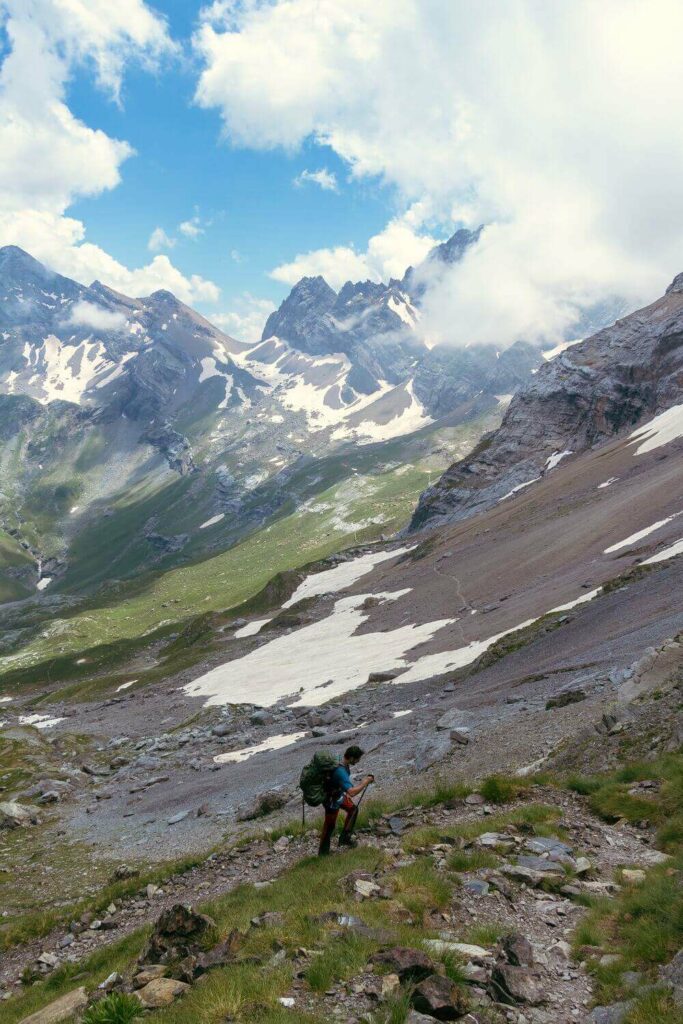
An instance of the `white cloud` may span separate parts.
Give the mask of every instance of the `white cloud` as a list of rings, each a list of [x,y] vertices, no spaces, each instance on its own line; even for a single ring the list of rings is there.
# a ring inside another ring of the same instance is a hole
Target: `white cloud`
[[[173,248],[176,244],[176,239],[169,236],[163,228],[156,226],[150,235],[147,246],[150,251],[157,252],[163,249]]]
[[[269,275],[274,279],[292,285],[305,276],[321,275],[333,288],[338,289],[348,280],[356,281],[360,280],[387,281],[392,277],[401,278],[409,265],[415,265],[424,259],[437,240],[429,235],[418,233],[413,226],[416,222],[414,207],[411,207],[407,214],[391,221],[383,231],[370,238],[365,252],[359,252],[349,246],[340,246],[316,250],[298,255],[290,262],[274,268]]]
[[[377,176],[394,187],[406,204],[426,198],[438,220],[492,225],[460,266],[435,283],[427,303],[427,322],[434,333],[458,343],[485,337],[503,344],[522,336],[557,336],[574,318],[578,306],[617,292],[633,303],[658,294],[683,264],[683,133],[677,129],[683,113],[683,66],[678,47],[683,30],[683,7],[675,0],[652,0],[646,5],[630,0],[578,0],[564,5],[522,0],[509,4],[455,4],[447,0],[273,0],[216,3],[206,12],[194,42],[204,64],[196,93],[199,104],[220,109],[228,136],[240,145],[294,149],[310,139],[332,147],[356,177]],[[337,254],[354,276],[360,273],[359,261],[377,270],[368,257],[344,246]],[[324,263],[335,254],[300,255],[289,267]],[[285,266],[274,271],[280,281],[291,275]]]
[[[166,55],[175,52],[163,21],[141,0],[118,0],[113,6],[105,0],[0,0],[0,26],[7,33],[8,47],[0,68],[0,244],[18,244],[55,269],[88,284],[95,277],[115,288],[141,293],[160,287],[174,289],[184,301],[213,300],[219,293],[215,285],[198,277],[185,277],[164,257],[158,256],[147,266],[131,271],[97,246],[85,241],[85,224],[67,215],[70,204],[83,196],[96,196],[119,185],[122,163],[134,154],[129,144],[87,125],[72,114],[65,101],[66,82],[76,65],[93,66],[100,85],[118,102],[125,63],[134,60],[153,68]]]
[[[199,217],[196,216],[188,220],[181,222],[178,227],[178,230],[186,237],[194,240],[204,233],[204,229],[200,223]]]
[[[68,322],[75,325],[90,327],[96,330],[119,331],[126,325],[126,317],[123,313],[109,310],[102,306],[82,300],[75,303],[71,309]]]
[[[237,300],[233,311],[211,316],[211,320],[222,330],[241,341],[250,342],[259,341],[267,318],[277,308],[270,299],[258,298],[246,292]]]
[[[305,169],[297,176],[292,180],[295,186],[300,187],[307,183],[317,184],[322,190],[337,192],[339,191],[337,179],[335,173],[330,171],[326,168],[322,168],[316,171],[310,171]]]

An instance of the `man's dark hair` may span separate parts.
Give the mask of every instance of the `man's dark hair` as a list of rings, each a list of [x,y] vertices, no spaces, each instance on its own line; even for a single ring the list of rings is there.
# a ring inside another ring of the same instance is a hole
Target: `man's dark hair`
[[[346,749],[344,756],[347,759],[359,760],[363,756],[364,752],[359,746],[353,745]]]

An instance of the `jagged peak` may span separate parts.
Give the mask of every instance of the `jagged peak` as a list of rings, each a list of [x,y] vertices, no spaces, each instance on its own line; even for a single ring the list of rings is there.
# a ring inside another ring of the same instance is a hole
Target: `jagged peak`
[[[5,270],[12,267],[25,269],[34,274],[38,273],[42,276],[53,276],[53,272],[46,267],[38,260],[29,253],[20,247],[15,245],[7,245],[0,248],[0,267]]]
[[[676,276],[666,290],[666,294],[673,293],[679,293],[683,292],[683,272],[676,275]]]

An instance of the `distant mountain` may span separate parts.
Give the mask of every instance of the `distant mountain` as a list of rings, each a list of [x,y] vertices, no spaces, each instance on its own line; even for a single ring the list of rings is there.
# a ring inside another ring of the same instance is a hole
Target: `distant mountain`
[[[683,403],[683,273],[677,276],[661,299],[601,330],[580,343],[572,344],[542,366],[515,394],[499,429],[464,460],[454,463],[437,483],[423,493],[412,521],[412,529],[422,529],[466,518],[507,498],[551,471],[561,460],[585,451],[635,427],[641,420]]]

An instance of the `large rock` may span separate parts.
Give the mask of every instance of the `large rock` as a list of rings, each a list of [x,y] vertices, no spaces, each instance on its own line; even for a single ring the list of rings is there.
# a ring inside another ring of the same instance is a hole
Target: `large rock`
[[[494,969],[491,976],[490,989],[492,994],[498,1001],[512,1005],[519,1004],[538,1005],[545,1001],[545,995],[538,978],[524,967],[498,963]]]
[[[63,1021],[67,1021],[87,1006],[88,1000],[84,987],[79,987],[63,996],[27,1017],[23,1018],[19,1024],[58,1024]]]
[[[35,809],[29,806],[13,801],[9,801],[0,803],[0,829],[12,829],[20,827],[26,827],[37,822],[37,813]]]
[[[195,912],[188,905],[176,904],[160,914],[148,943],[140,957],[140,962],[144,964],[159,964],[182,959],[197,951],[199,943],[210,929],[215,927],[215,923],[210,917]]]
[[[412,982],[419,981],[428,977],[434,972],[434,963],[423,951],[408,947],[393,947],[376,952],[371,958],[371,962],[389,967],[392,973],[397,974],[402,982]]]
[[[534,955],[532,946],[528,939],[524,936],[518,933],[510,933],[502,939],[501,946],[504,954],[507,960],[510,964],[515,966],[530,967],[534,965]]]
[[[575,703],[580,702],[586,699],[587,695],[584,689],[580,687],[575,687],[562,690],[548,700],[545,706],[547,711],[554,708],[562,708]]]
[[[676,954],[671,962],[660,969],[660,974],[663,981],[672,988],[674,1001],[678,1006],[683,1007],[683,949]]]
[[[590,1013],[587,1018],[587,1024],[622,1024],[627,1014],[633,1006],[633,1001],[621,1002],[605,1006],[595,1007]]]
[[[443,975],[433,974],[416,985],[411,995],[411,1001],[414,1008],[420,1012],[438,1020],[446,1021],[458,1019],[467,1012],[467,1001],[464,992]]]
[[[161,977],[151,981],[142,988],[137,990],[135,994],[145,1008],[155,1009],[170,1005],[177,997],[183,994],[190,988],[188,984],[171,978]]]

